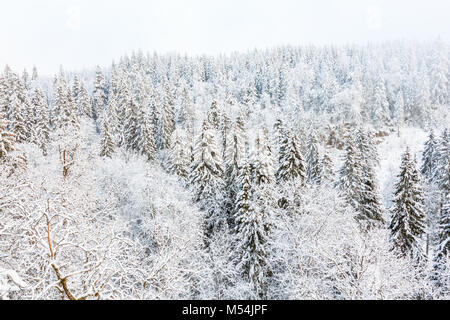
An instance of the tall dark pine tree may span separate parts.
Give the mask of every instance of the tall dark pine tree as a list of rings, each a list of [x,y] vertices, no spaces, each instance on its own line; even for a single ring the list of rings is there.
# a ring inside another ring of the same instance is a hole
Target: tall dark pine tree
[[[389,226],[391,233],[391,239],[394,248],[399,250],[404,256],[408,255],[414,258],[422,259],[423,255],[421,247],[421,241],[425,231],[424,195],[420,183],[420,177],[408,148],[403,156],[398,181],[395,187],[395,200],[391,215],[391,220]]]

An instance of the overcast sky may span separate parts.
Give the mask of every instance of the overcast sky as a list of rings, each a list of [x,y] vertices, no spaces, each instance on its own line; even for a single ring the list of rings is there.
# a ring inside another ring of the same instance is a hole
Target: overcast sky
[[[2,2],[0,6],[0,67],[7,63],[16,71],[36,65],[41,73],[49,74],[56,72],[61,64],[68,70],[77,70],[98,65],[107,65],[124,54],[135,50],[197,54],[215,54],[281,45],[322,44],[379,41],[402,38],[422,40],[440,38],[450,41],[450,1],[446,0],[284,0],[89,0],[16,0]]]

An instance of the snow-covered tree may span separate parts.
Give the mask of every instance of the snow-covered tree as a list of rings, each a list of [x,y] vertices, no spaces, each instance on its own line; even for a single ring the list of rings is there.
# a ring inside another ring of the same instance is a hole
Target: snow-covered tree
[[[244,274],[256,291],[257,296],[264,298],[266,290],[266,258],[268,251],[266,247],[268,227],[263,211],[256,210],[253,206],[252,191],[249,163],[245,157],[241,166],[239,178],[240,180],[235,213],[236,233],[238,254],[237,261],[238,268],[242,270]]]
[[[391,211],[391,219],[389,224],[389,228],[391,232],[391,239],[394,249],[398,250],[404,255],[409,255],[418,259],[423,259],[422,244],[422,238],[425,232],[425,228],[424,197],[419,174],[412,159],[408,147],[402,158],[402,162],[395,189],[395,198],[394,205]]]
[[[432,132],[431,130],[428,141],[425,144],[425,148],[423,152],[421,171],[421,174],[428,179],[432,179],[434,175],[434,171],[436,170],[436,164],[438,157],[438,142],[435,138],[433,130]]]
[[[188,179],[190,160],[190,151],[186,142],[186,134],[184,130],[180,128],[177,128],[172,135],[171,142],[169,157],[169,164],[170,162],[169,171],[172,173],[177,175],[183,179]]]
[[[306,169],[307,181],[312,184],[316,184],[320,182],[322,178],[321,176],[320,157],[318,149],[317,142],[316,138],[314,134],[309,134],[307,143],[306,164]]]
[[[224,177],[223,162],[220,150],[217,144],[214,132],[210,128],[208,123],[205,119],[202,126],[202,131],[197,138],[194,149],[194,160],[191,165],[189,176],[189,184],[193,190],[194,194],[194,201],[198,203],[201,209],[207,212],[205,224],[205,233],[208,238],[216,231],[220,229],[226,221],[221,205],[223,196],[222,192],[224,184]]]
[[[301,155],[299,142],[295,134],[287,132],[281,146],[280,151],[279,160],[280,158],[279,167],[276,175],[278,181],[281,182],[295,179],[299,178],[300,187],[305,183],[306,179],[306,166],[302,155]]]

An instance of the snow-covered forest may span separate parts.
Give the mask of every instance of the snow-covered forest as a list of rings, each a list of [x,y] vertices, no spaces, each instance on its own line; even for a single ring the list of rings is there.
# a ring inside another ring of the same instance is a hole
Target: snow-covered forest
[[[8,66],[0,74],[0,299],[131,299],[135,300],[170,299],[450,299],[450,118],[449,107],[450,51],[446,41],[426,42],[398,41],[374,45],[285,47],[215,56],[189,56],[136,52],[92,69],[75,72],[63,68],[53,77],[42,77],[37,69],[21,71]]]

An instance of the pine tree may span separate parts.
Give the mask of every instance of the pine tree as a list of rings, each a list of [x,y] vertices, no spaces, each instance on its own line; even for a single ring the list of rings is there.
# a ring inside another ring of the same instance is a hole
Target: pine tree
[[[170,150],[169,159],[170,166],[169,168],[170,172],[177,175],[183,179],[187,179],[188,175],[190,160],[190,156],[188,146],[186,142],[186,133],[181,128],[177,128],[172,135],[171,142],[171,146]]]
[[[440,216],[437,242],[436,249],[433,260],[433,279],[437,286],[445,288],[448,290],[450,282],[449,264],[450,254],[450,194],[448,194],[443,205]]]
[[[100,156],[103,157],[107,157],[111,158],[115,151],[115,145],[113,137],[110,131],[110,121],[109,117],[108,117],[104,119],[103,124],[103,128],[101,134],[101,149]]]
[[[139,142],[140,134],[139,125],[138,121],[139,109],[133,97],[131,97],[126,107],[126,117],[125,122],[126,124],[124,129],[125,129],[124,135],[127,149],[130,150],[135,150],[135,151],[139,150]]]
[[[66,105],[66,100],[67,96],[65,82],[62,80],[57,78],[56,77],[54,87],[55,85],[55,92],[52,111],[51,120],[51,124],[55,127],[61,127],[60,120],[62,113],[66,108],[65,103]]]
[[[198,203],[201,209],[207,212],[205,224],[205,234],[208,239],[214,232],[220,230],[222,226],[226,223],[226,219],[221,208],[222,200],[222,192],[224,185],[224,180],[223,161],[221,157],[221,153],[217,145],[215,136],[213,132],[210,128],[208,123],[205,119],[202,126],[202,131],[196,141],[194,152],[194,160],[191,164],[189,178],[189,184],[192,188],[194,192],[194,201]],[[205,245],[208,246],[208,241]]]
[[[10,102],[13,113],[13,131],[15,135],[16,141],[18,143],[23,143],[27,141],[27,130],[24,117],[23,116],[25,113],[25,108],[23,104],[19,99],[15,91],[10,98]]]
[[[107,87],[105,78],[101,69],[99,66],[97,66],[95,82],[94,83],[94,104],[93,104],[95,107],[92,112],[93,118],[96,121],[105,108],[107,101]]]
[[[37,117],[36,128],[36,143],[42,151],[44,156],[48,155],[47,154],[47,149],[48,143],[50,139],[50,128],[49,111],[48,106],[44,98],[41,88],[39,86],[35,88],[34,96],[32,102],[35,108],[37,114],[36,119]]]
[[[331,185],[334,181],[335,176],[333,167],[333,163],[329,155],[327,150],[326,150],[321,160],[320,166],[321,172],[321,182],[322,184]]]
[[[339,171],[339,179],[337,183],[338,187],[343,191],[348,204],[353,206],[355,209],[359,209],[359,202],[362,197],[361,194],[361,187],[363,184],[363,168],[359,157],[359,153],[355,147],[353,139],[349,138],[347,142],[346,151],[344,158],[344,163],[342,167]]]
[[[276,175],[278,182],[289,181],[299,178],[300,187],[304,185],[306,178],[306,172],[305,163],[303,158],[300,152],[300,146],[297,138],[295,134],[291,134],[290,132],[286,132],[286,135],[282,143],[280,150],[280,159],[279,168]]]
[[[256,185],[269,184],[275,181],[275,177],[273,159],[271,147],[266,133],[262,134],[258,133],[255,143],[255,149],[254,153],[252,157],[253,171],[252,175],[254,181]]]
[[[84,83],[82,82],[80,86],[79,98],[78,100],[79,110],[81,114],[89,118],[93,118],[93,106],[91,100],[91,98],[86,88]]]
[[[80,93],[80,82],[77,75],[75,75],[73,81],[72,92],[74,101],[78,104],[79,103]]]
[[[230,130],[227,140],[227,148],[225,154],[225,165],[226,169],[225,174],[227,199],[225,206],[228,212],[228,222],[231,229],[234,225],[233,217],[232,216],[235,205],[236,197],[238,186],[239,172],[243,155],[244,155],[245,149],[244,133],[241,127],[236,122]]]
[[[438,154],[436,162],[436,169],[434,173],[434,179],[433,179],[438,187],[444,195],[444,196],[450,193],[450,136],[445,129],[439,142]]]
[[[8,122],[6,119],[2,118],[2,116],[0,113],[0,161],[2,161],[6,158],[7,154],[11,152],[16,150],[15,145],[15,138],[14,133],[11,132],[7,130]]]
[[[426,178],[430,180],[433,178],[437,163],[439,150],[438,149],[439,145],[435,138],[433,130],[431,131],[429,136],[429,140],[425,144],[425,148],[423,153],[421,170],[421,174]]]
[[[384,210],[382,206],[374,171],[373,167],[369,164],[366,168],[363,168],[364,173],[363,176],[363,183],[361,186],[361,197],[359,200],[359,213],[356,218],[361,221],[367,222],[369,228],[375,226],[383,226],[385,223],[383,216],[384,214]]]
[[[170,149],[170,139],[175,129],[175,122],[174,103],[174,99],[172,89],[170,84],[166,81],[165,88],[165,92],[162,111],[161,128],[161,133],[162,145],[163,149]]]
[[[308,138],[307,144],[306,163],[307,169],[306,171],[307,181],[312,184],[319,184],[322,178],[321,176],[320,159],[319,153],[318,151],[317,142],[316,138],[314,134],[310,134]]]
[[[220,118],[218,106],[218,102],[215,100],[214,99],[208,111],[207,117],[208,121],[212,127],[213,128],[216,130],[219,130]]]
[[[420,259],[424,256],[421,249],[421,239],[425,232],[424,198],[419,175],[411,158],[409,147],[403,156],[400,171],[396,185],[395,198],[394,206],[391,213],[391,220],[389,226],[391,233],[391,239],[394,248],[398,249],[403,255],[408,255]]]
[[[263,298],[266,288],[265,278],[266,258],[268,254],[266,247],[267,243],[267,227],[265,218],[261,211],[255,210],[253,206],[252,191],[250,176],[250,170],[248,162],[244,157],[239,176],[239,191],[237,198],[235,216],[236,226],[235,230],[238,243],[238,266],[251,283],[259,297]]]

